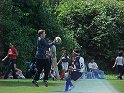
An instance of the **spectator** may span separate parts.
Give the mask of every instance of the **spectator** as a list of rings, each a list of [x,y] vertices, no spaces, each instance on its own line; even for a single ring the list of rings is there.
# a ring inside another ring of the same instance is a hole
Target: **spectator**
[[[57,79],[60,79],[58,68],[57,62],[56,51],[56,46],[54,45],[52,45],[49,49],[51,55],[52,67],[53,72],[57,73],[56,74]],[[49,40],[49,44],[50,43],[53,41]]]
[[[124,59],[122,55],[123,55],[123,52],[121,51],[119,51],[118,55],[115,60],[115,62],[113,66],[113,69],[117,64],[118,73],[117,79],[118,77],[118,79],[122,79],[123,73],[123,69]]]
[[[16,74],[18,79],[25,79],[25,77],[22,72],[23,71],[19,69],[15,66],[17,65],[15,63],[14,65],[16,72]]]
[[[9,45],[10,48],[9,48],[7,56],[3,59],[1,60],[4,61],[8,58],[9,59],[9,63],[10,63],[6,73],[4,77],[4,79],[7,79],[8,77],[8,75],[12,69],[13,73],[12,74],[14,79],[17,79],[16,72],[14,66],[15,63],[16,65],[16,61],[18,54],[17,50],[11,42]]]
[[[60,77],[61,80],[65,79],[64,78],[65,73],[68,69],[69,63],[69,59],[70,61],[68,54],[67,55],[67,50],[64,46],[62,49],[62,55],[58,63],[58,65],[61,61],[62,63],[62,71]]]
[[[91,77],[89,78],[94,78],[103,79],[104,77],[104,72],[101,70],[99,70],[98,66],[93,58],[89,64],[88,65],[89,71],[88,75],[89,73]]]

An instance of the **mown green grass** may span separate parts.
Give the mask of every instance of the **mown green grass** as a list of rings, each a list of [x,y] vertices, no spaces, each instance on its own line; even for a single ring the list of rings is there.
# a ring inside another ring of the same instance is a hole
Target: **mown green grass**
[[[26,80],[18,79],[14,79],[16,80],[11,79],[3,80],[5,79],[0,79],[0,93],[54,93],[58,92],[62,93],[64,89],[65,83],[65,81],[56,80],[58,81],[49,80],[49,86],[47,87],[46,88],[41,80],[39,80],[38,85],[39,83],[39,87],[34,86],[31,82],[31,79],[24,79]],[[108,74],[110,75],[105,75],[106,79],[115,89],[121,93],[124,93],[124,80],[117,80],[116,75],[110,74],[112,75]]]
[[[121,93],[124,93],[124,80],[108,80],[110,83],[115,89]]]
[[[116,75],[110,74],[109,75],[105,75],[105,76],[108,81],[115,89],[121,93],[124,93],[124,80],[118,80]],[[124,78],[124,77],[123,76],[123,78]]]
[[[62,92],[64,90],[64,86],[65,82],[63,81],[58,81],[60,80],[55,81],[49,80],[49,86],[47,87],[45,87],[42,81],[40,81],[38,82],[39,86],[40,87],[33,86],[31,82],[32,81],[28,79],[26,80],[20,80],[22,79],[14,80],[10,79],[6,80],[1,79],[0,82],[0,93],[54,93],[61,90]]]

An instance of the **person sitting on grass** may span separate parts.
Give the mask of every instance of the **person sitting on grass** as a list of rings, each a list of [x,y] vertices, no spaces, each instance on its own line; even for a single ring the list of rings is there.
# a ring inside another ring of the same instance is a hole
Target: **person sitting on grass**
[[[90,78],[92,79],[93,78],[104,79],[104,71],[100,70],[99,69],[97,64],[94,59],[91,59],[91,61],[88,65],[90,75],[91,74],[92,74]]]
[[[18,79],[25,79],[25,77],[22,73],[22,70],[18,69],[16,66],[16,64],[14,64],[14,66],[16,73]]]

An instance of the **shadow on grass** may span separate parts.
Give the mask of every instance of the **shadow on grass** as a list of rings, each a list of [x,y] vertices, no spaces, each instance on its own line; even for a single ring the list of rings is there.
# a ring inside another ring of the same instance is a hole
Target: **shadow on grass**
[[[23,86],[30,86],[34,87],[34,86],[30,80],[22,80],[16,79],[14,80],[0,80],[0,86],[8,86],[12,87]],[[48,81],[48,86],[60,86],[62,84],[64,83],[58,82],[57,81],[55,82]],[[39,86],[44,86],[43,81],[39,80],[38,82]]]

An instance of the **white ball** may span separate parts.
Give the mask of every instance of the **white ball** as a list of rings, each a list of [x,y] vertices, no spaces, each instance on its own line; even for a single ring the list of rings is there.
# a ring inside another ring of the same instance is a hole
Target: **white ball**
[[[60,42],[62,41],[60,37],[55,37],[55,42],[58,44],[62,43]]]

